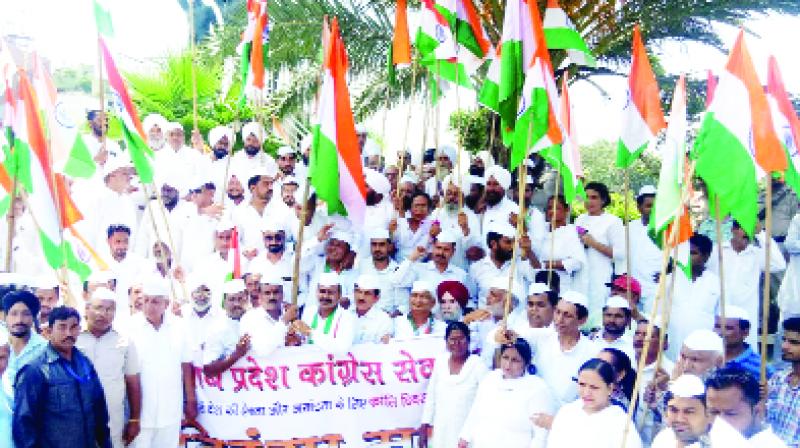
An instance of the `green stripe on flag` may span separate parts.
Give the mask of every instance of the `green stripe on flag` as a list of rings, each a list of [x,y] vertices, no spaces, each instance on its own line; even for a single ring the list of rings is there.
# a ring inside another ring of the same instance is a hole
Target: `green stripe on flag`
[[[87,146],[79,132],[75,138],[66,163],[63,170],[64,174],[74,178],[81,178],[88,179],[96,172],[96,165]]]
[[[6,194],[1,200],[0,198],[0,217],[5,217],[10,208],[11,200],[11,196],[10,194]]]
[[[531,104],[518,119],[516,125],[513,135],[513,142],[510,160],[510,170],[514,170],[524,159],[529,149],[533,147],[547,132],[548,128],[549,112],[549,102],[547,91],[541,87],[533,88],[531,95]]]
[[[636,161],[647,147],[648,143],[644,144],[632,152],[624,145],[621,139],[618,142],[618,147],[616,161],[616,166],[623,169],[627,168]]]
[[[153,182],[152,151],[135,130],[130,130],[123,122],[121,128],[123,133],[123,137],[128,151],[134,166],[143,184],[148,184]]]
[[[10,157],[5,160],[4,164],[8,173],[12,178],[16,177],[19,184],[29,193],[33,190],[31,174],[31,158],[30,148],[26,142],[25,142],[16,137]]]
[[[71,245],[68,241],[64,241],[63,251],[66,256],[66,267],[77,275],[81,279],[82,283],[88,279],[92,272],[90,267],[76,256]]]
[[[109,11],[102,5],[96,0],[95,0],[93,5],[94,9],[94,14],[98,33],[104,36],[109,37],[113,37],[113,28],[111,16]]]
[[[499,88],[498,84],[487,79],[483,84],[479,93],[478,102],[488,108],[496,112],[499,112]]]
[[[309,170],[311,179],[311,183],[314,187],[319,198],[328,204],[328,215],[337,215],[347,216],[347,212],[345,207],[340,198],[339,181],[340,172],[339,174],[338,154],[336,145],[325,135],[321,131],[321,126],[318,125],[314,127],[314,142],[312,150],[312,156]]]

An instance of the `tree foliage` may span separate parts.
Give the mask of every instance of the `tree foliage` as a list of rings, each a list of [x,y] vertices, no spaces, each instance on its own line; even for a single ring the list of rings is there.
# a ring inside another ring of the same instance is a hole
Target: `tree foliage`
[[[60,68],[54,71],[53,76],[53,81],[58,91],[73,92],[80,92],[88,94],[92,94],[92,88],[93,82],[96,76],[93,67],[89,65],[79,65],[75,67]]]
[[[616,157],[617,144],[606,141],[601,141],[590,145],[580,147],[586,182],[593,181],[601,182],[607,185],[611,191],[622,192],[624,188],[623,170],[616,168],[614,161]],[[630,184],[631,190],[636,191],[643,185],[656,185],[659,176],[660,160],[653,154],[645,151],[640,158],[629,168]]]

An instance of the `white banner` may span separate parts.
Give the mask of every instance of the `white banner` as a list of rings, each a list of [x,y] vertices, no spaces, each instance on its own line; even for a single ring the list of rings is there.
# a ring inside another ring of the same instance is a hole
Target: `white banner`
[[[195,368],[199,411],[198,420],[208,434],[184,435],[181,445],[222,447],[227,446],[258,448],[287,447],[416,447],[416,430],[419,426],[428,380],[432,372],[435,358],[444,352],[443,339],[427,337],[382,345],[370,344],[356,345],[345,355],[333,355],[312,346],[281,348],[268,358],[258,359],[247,356],[220,376],[206,377],[199,368]]]

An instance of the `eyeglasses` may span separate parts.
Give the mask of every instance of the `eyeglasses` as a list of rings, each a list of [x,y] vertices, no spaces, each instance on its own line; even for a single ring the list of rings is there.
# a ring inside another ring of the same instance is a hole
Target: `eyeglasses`
[[[282,241],[284,238],[284,236],[280,234],[275,234],[277,235],[264,235],[264,240],[267,241]]]

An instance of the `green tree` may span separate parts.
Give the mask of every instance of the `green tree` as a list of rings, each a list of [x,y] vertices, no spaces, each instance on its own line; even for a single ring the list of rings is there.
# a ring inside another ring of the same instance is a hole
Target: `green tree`
[[[590,145],[581,147],[581,154],[585,175],[586,182],[594,181],[601,182],[607,185],[611,191],[622,193],[624,186],[623,172],[615,167],[613,163],[616,156],[617,146],[615,142],[601,141]],[[631,191],[637,191],[643,185],[656,185],[659,176],[660,162],[656,156],[646,151],[640,159],[633,164],[629,171]]]
[[[58,91],[65,92],[81,92],[91,94],[93,80],[96,75],[92,66],[86,65],[78,65],[80,66],[61,68],[55,70],[53,74],[53,81]]]

